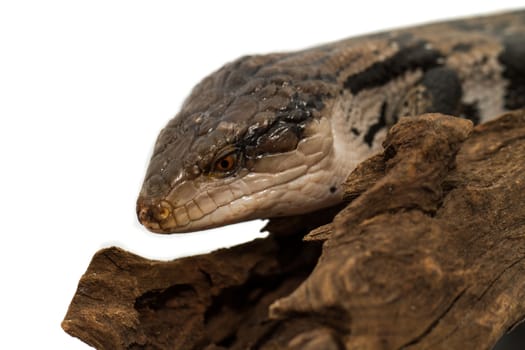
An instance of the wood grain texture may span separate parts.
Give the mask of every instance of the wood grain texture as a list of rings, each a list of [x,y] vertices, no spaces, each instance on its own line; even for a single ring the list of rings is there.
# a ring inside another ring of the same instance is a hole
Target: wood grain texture
[[[65,331],[99,349],[466,349],[490,349],[506,332],[525,318],[525,156],[525,114],[523,110],[506,114],[495,120],[475,127],[468,121],[436,114],[401,120],[387,135],[384,152],[362,163],[346,182],[347,206],[335,215],[332,211],[300,218],[280,219],[269,226],[274,233],[265,239],[203,255],[164,262],[147,260],[117,248],[104,249],[95,255],[77,290],[62,325]]]

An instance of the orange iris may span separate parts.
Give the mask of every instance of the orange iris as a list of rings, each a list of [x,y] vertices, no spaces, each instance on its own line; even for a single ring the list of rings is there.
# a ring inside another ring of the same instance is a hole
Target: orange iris
[[[230,171],[235,168],[237,158],[235,154],[231,153],[219,159],[215,164],[215,170],[219,172],[226,172]]]

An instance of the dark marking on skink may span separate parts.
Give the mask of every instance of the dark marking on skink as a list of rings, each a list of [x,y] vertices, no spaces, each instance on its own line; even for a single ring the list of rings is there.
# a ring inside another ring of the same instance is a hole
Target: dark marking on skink
[[[377,62],[373,64],[362,72],[348,77],[344,83],[344,88],[349,90],[354,96],[363,90],[381,86],[390,81],[401,76],[407,72],[419,69],[426,71],[441,64],[440,62],[443,56],[440,52],[431,48],[429,44],[423,41],[420,41],[407,47],[403,47],[391,57],[383,61]]]

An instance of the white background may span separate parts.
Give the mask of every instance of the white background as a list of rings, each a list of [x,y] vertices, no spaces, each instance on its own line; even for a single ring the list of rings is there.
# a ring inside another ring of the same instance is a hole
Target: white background
[[[522,1],[368,1],[325,1],[194,2],[190,5],[175,1],[14,1],[0,1],[0,246],[1,272],[0,287],[2,344],[11,349],[88,349],[86,345],[64,333],[59,326],[79,280],[94,253],[101,248],[116,245],[150,258],[166,259],[203,252],[253,239],[264,223],[258,221],[217,230],[187,235],[161,236],[149,233],[136,222],[135,201],[157,132],[176,112],[194,84],[224,63],[245,54],[297,49],[357,34],[432,20],[517,8]]]

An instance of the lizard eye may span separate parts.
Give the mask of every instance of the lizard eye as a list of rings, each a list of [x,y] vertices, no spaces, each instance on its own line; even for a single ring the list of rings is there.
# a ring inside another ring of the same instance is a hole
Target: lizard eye
[[[236,152],[232,152],[230,153],[218,158],[214,163],[213,168],[213,172],[221,174],[225,174],[229,173],[237,167],[238,160],[238,156]]]

